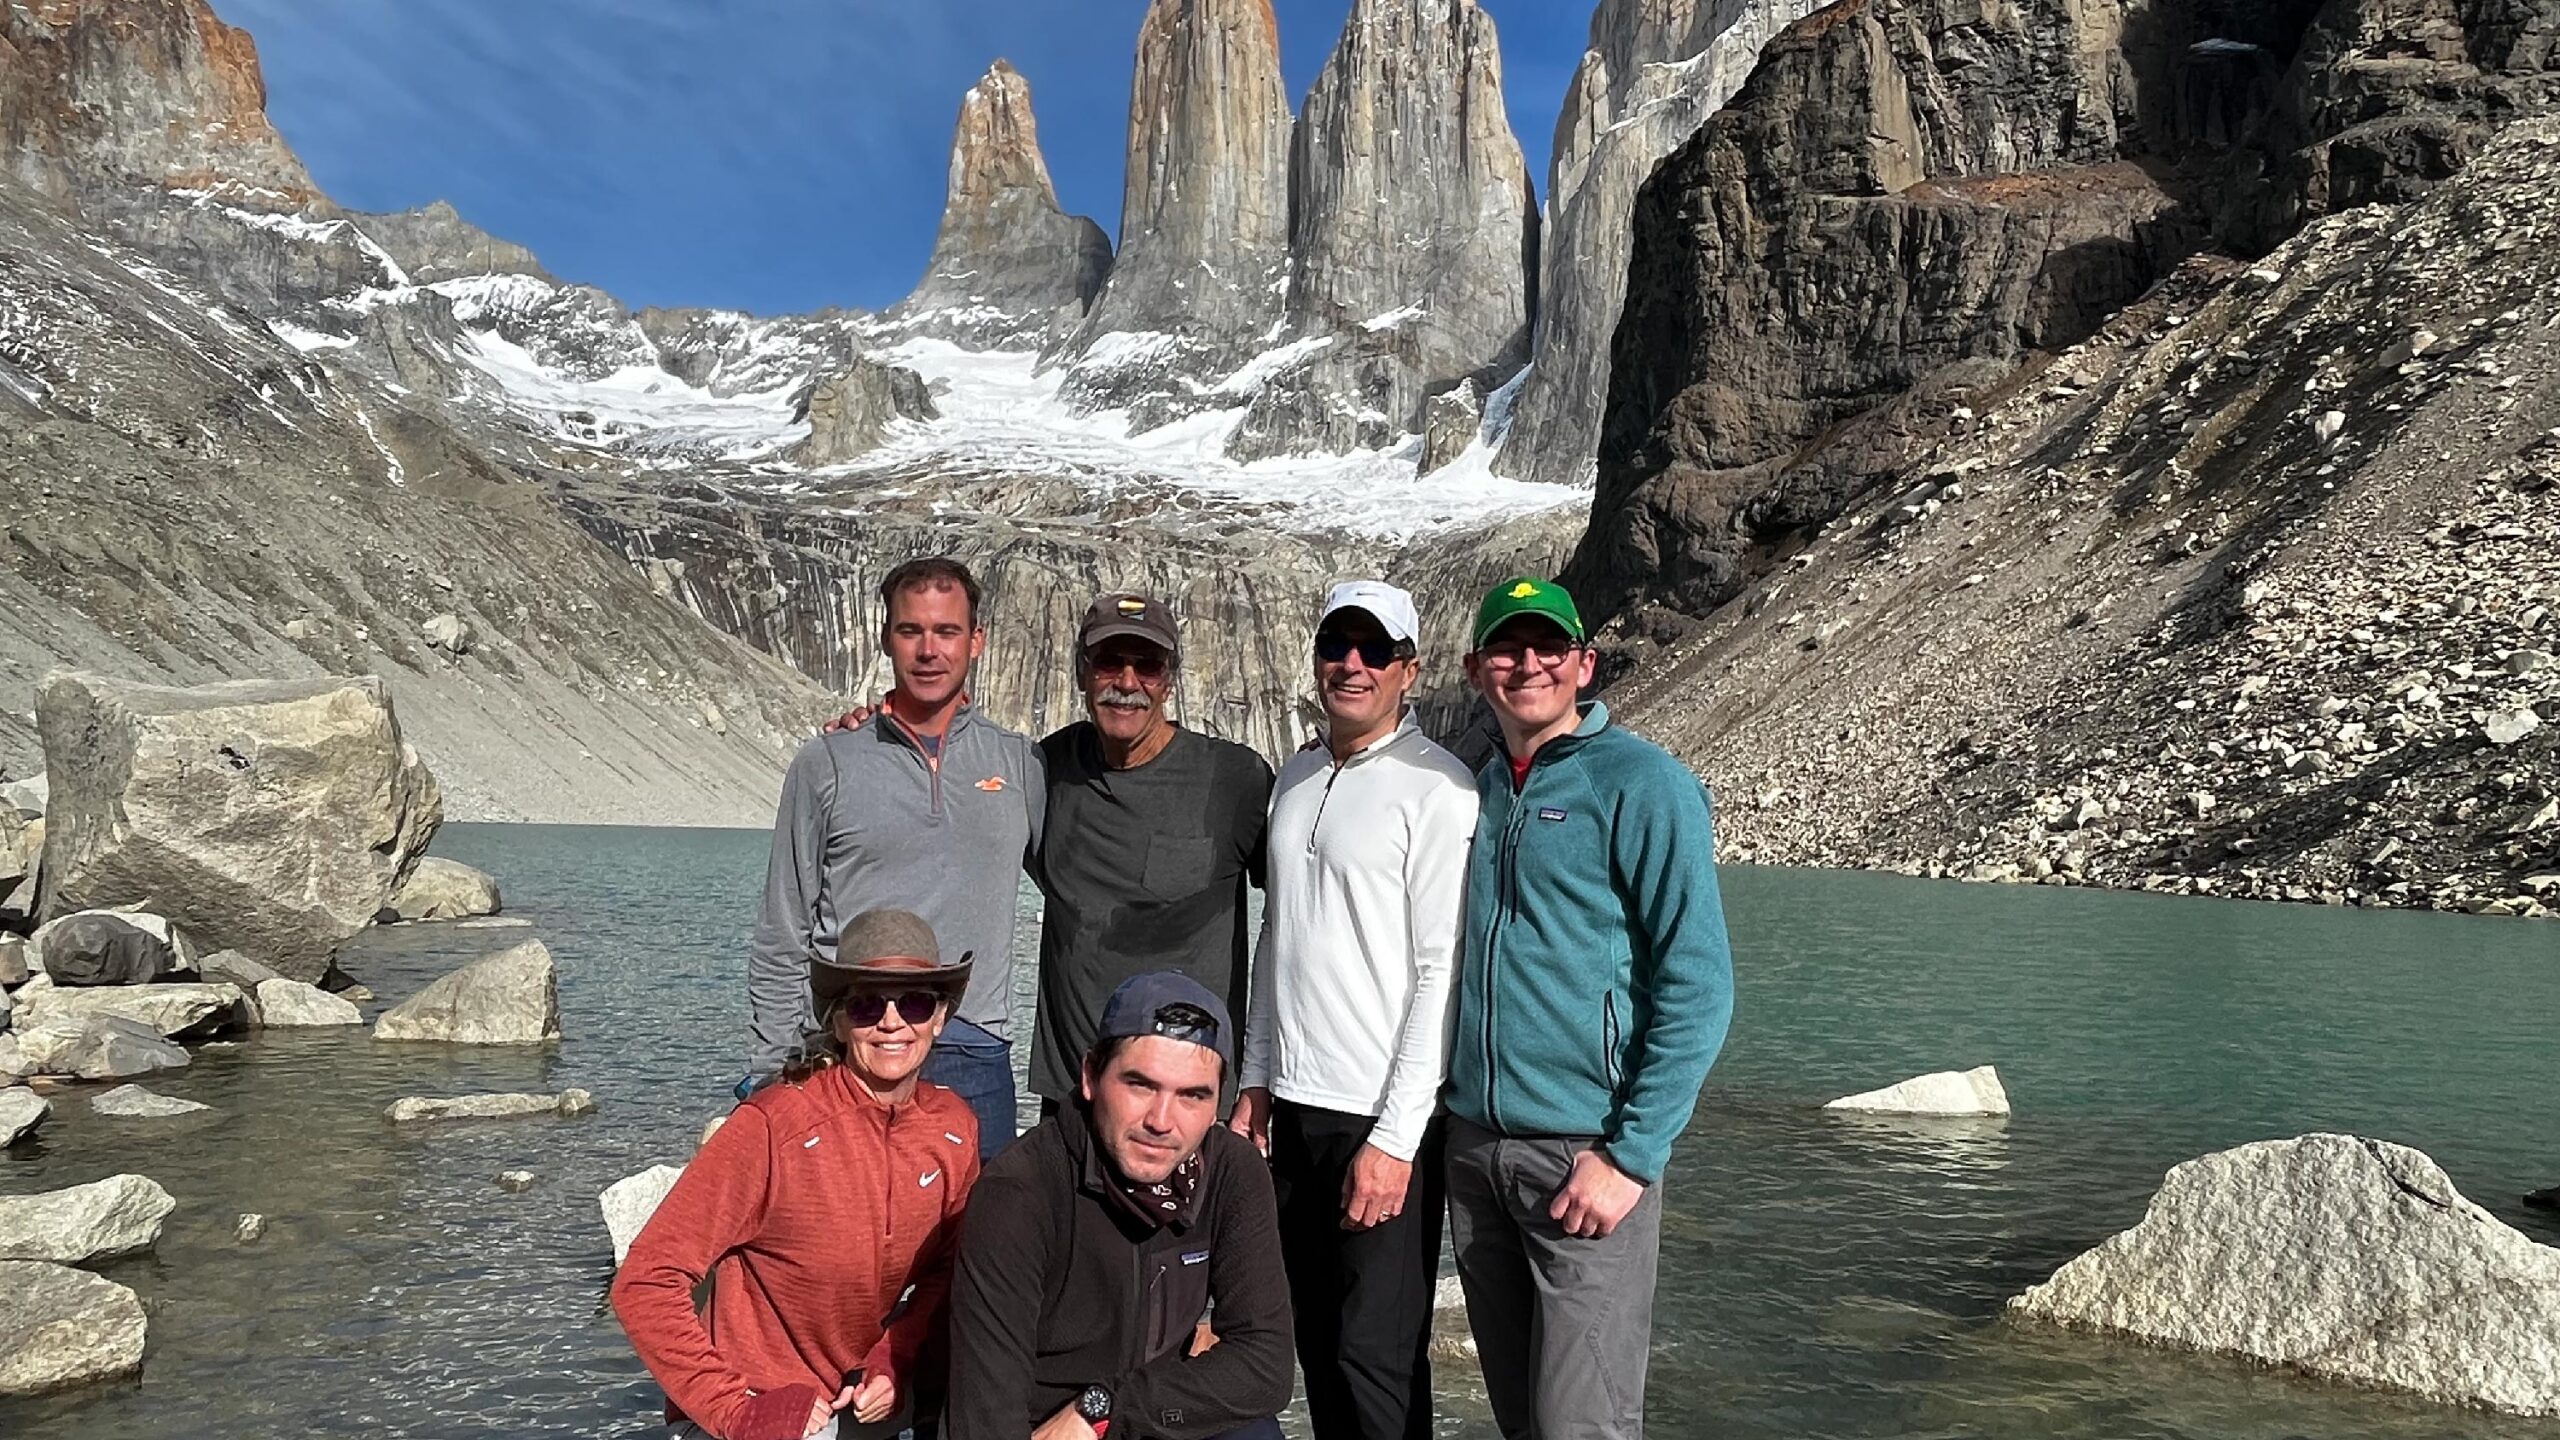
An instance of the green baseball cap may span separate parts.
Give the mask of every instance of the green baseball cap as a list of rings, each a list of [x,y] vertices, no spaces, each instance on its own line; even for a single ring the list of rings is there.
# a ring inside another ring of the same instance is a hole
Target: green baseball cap
[[[1572,596],[1558,583],[1517,575],[1492,587],[1481,602],[1473,631],[1473,645],[1480,649],[1492,632],[1509,620],[1522,615],[1535,615],[1554,621],[1578,644],[1587,638],[1584,624]]]

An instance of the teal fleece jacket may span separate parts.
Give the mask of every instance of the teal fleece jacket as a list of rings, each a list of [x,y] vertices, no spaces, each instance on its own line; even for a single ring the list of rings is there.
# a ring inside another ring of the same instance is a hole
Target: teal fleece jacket
[[[1710,803],[1701,781],[1663,749],[1611,724],[1605,705],[1594,702],[1575,731],[1541,747],[1522,787],[1515,792],[1508,757],[1498,753],[1476,776],[1481,805],[1468,872],[1465,938],[1448,1094],[1450,1113],[1503,1135],[1598,1136],[1608,1159],[1648,1185],[1659,1179],[1729,1029],[1733,971],[1714,864]]]

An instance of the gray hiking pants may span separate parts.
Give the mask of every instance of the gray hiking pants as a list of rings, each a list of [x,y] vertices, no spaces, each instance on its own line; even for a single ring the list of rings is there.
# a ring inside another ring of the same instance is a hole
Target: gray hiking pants
[[[1505,1440],[1641,1440],[1652,1311],[1658,1260],[1662,1188],[1657,1182],[1613,1233],[1597,1240],[1569,1237],[1548,1214],[1548,1206],[1591,1139],[1503,1136],[1452,1116],[1448,1126],[1446,1154],[1451,1241],[1493,1413]]]

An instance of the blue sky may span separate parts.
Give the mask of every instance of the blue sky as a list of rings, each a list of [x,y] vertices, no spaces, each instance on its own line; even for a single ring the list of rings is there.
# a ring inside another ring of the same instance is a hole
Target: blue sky
[[[1001,54],[1030,78],[1045,151],[1066,207],[1117,230],[1129,79],[1143,0],[213,0],[221,16],[253,33],[264,61],[271,117],[333,199],[356,210],[403,209],[445,197],[482,228],[532,248],[556,275],[605,286],[630,304],[731,305],[763,313],[894,303],[924,270],[942,205],[950,130],[962,92]],[[1591,0],[1482,0],[1503,30],[1509,115],[1542,185],[1559,101],[1586,42]],[[1350,0],[1278,0],[1286,77],[1297,104],[1331,50]]]

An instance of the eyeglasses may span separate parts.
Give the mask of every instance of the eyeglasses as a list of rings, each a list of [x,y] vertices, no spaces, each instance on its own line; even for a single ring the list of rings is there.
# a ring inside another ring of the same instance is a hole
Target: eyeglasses
[[[917,989],[892,996],[875,993],[858,993],[844,1001],[845,1011],[858,1029],[880,1026],[893,1003],[906,1025],[920,1027],[931,1020],[945,999],[941,992]]]
[[[1356,639],[1338,632],[1321,632],[1315,637],[1314,648],[1317,659],[1323,663],[1340,664],[1356,651],[1366,669],[1382,669],[1396,661],[1412,657],[1411,642],[1393,640],[1382,634],[1369,635]]]
[[[1117,675],[1124,670],[1134,671],[1141,679],[1160,679],[1168,670],[1169,658],[1163,652],[1153,649],[1137,651],[1115,650],[1089,652],[1086,658],[1087,667],[1092,674],[1099,676]]]
[[[1153,1015],[1150,1029],[1153,1034],[1175,1040],[1215,1048],[1218,1040],[1219,1026],[1215,1018],[1206,1011],[1189,1003],[1177,1002],[1160,1007]]]
[[[1478,653],[1482,662],[1495,668],[1516,669],[1531,665],[1558,668],[1583,647],[1582,643],[1565,637],[1532,641],[1506,640],[1486,644]]]

